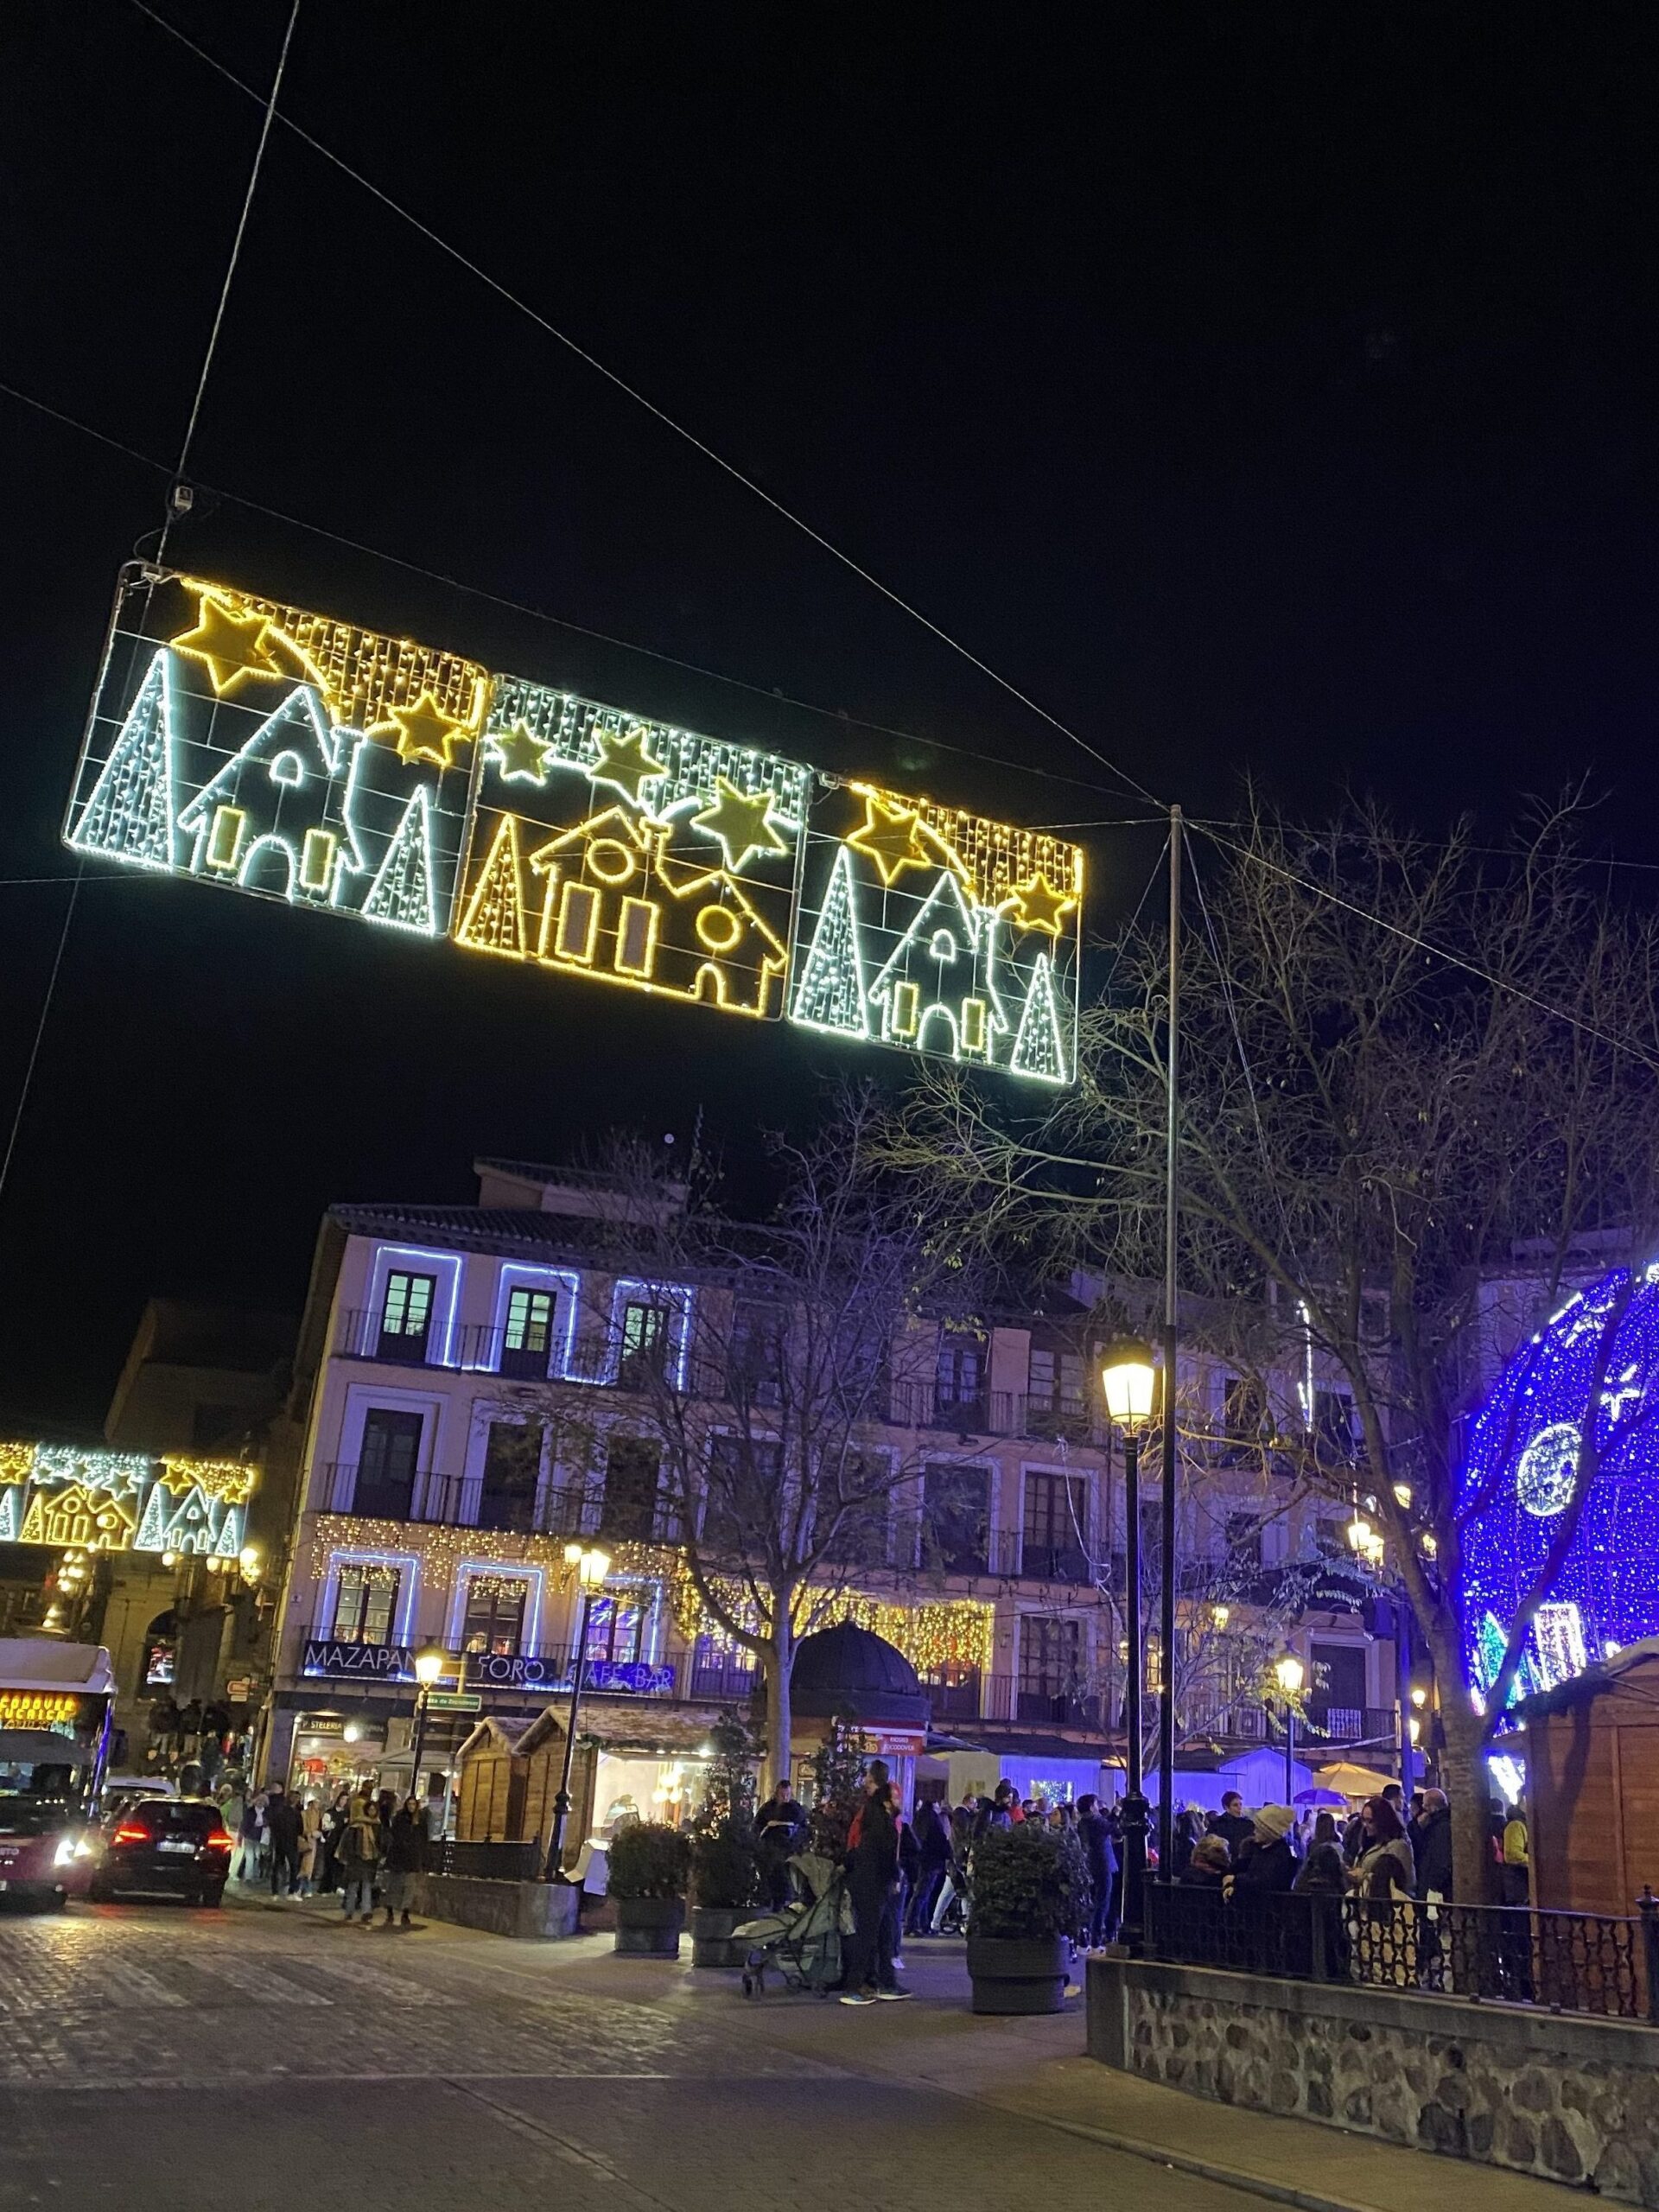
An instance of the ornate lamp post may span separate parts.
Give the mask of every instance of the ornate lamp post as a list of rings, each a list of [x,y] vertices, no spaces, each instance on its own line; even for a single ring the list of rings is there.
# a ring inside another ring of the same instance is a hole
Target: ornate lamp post
[[[574,1541],[565,1546],[565,1561],[574,1571],[583,1592],[567,1720],[567,1737],[563,1757],[560,1787],[556,1799],[546,1878],[562,1883],[567,1880],[562,1864],[565,1826],[572,1806],[570,1789],[580,1700],[585,1677],[587,1645],[592,1605],[604,1583],[611,1565],[610,1555],[603,1549]]]
[[[1126,1708],[1127,1788],[1122,1805],[1122,1904],[1120,1933],[1125,1942],[1136,1942],[1143,1934],[1147,1839],[1149,1808],[1144,1791],[1142,1737],[1143,1639],[1141,1611],[1139,1460],[1141,1439],[1154,1416],[1157,1376],[1150,1348],[1140,1340],[1125,1340],[1109,1346],[1102,1355],[1102,1384],[1109,1420],[1123,1433],[1125,1461],[1127,1682]]]
[[[430,1643],[414,1654],[413,1665],[417,1684],[411,1763],[411,1793],[419,1798],[421,1760],[423,1750],[429,1694],[450,1663],[448,1653],[442,1647]]]
[[[1303,1662],[1294,1653],[1287,1653],[1275,1662],[1273,1673],[1285,1702],[1285,1758],[1286,1802],[1290,1803],[1294,1796],[1294,1767],[1295,1744],[1295,1700],[1301,1690],[1306,1676]]]

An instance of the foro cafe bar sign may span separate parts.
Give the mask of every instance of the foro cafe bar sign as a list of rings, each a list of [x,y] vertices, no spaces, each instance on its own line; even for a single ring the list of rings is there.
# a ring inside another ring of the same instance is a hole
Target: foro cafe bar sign
[[[592,979],[760,1021],[785,1020],[829,1036],[941,1057],[1052,1086],[1071,1080],[1084,891],[1084,853],[1064,841],[862,782],[831,779],[793,760],[690,730],[192,575],[132,565],[124,571],[63,834],[77,854],[332,913],[567,977]]]

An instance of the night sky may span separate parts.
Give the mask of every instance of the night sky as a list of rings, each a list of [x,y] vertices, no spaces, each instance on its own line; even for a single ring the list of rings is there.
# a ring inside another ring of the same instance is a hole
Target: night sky
[[[1211,816],[1236,807],[1245,773],[1294,809],[1319,809],[1345,784],[1377,791],[1430,833],[1470,806],[1497,828],[1521,795],[1592,772],[1608,852],[1656,864],[1656,105],[1659,14],[1633,8],[765,9],[304,4],[283,109],[1162,797]],[[179,564],[699,728],[1033,823],[1096,823],[1145,810],[1120,785],[278,125],[271,144],[192,457],[194,477],[509,599],[744,681],[743,690],[473,598],[232,503],[205,500],[168,547]],[[763,1126],[804,1122],[848,1057],[826,1043],[557,981],[312,915],[88,868],[0,1216],[0,1422],[98,1422],[144,1296],[158,1291],[298,1309],[320,1211],[332,1199],[467,1199],[475,1152],[553,1157],[613,1119],[687,1138],[697,1113],[743,1189]],[[0,28],[0,242],[7,286],[0,378],[168,466],[176,457],[259,124],[259,110],[126,0],[12,0]],[[117,568],[160,522],[163,477],[0,394],[6,548],[0,652],[0,1145],[15,1107],[73,873],[58,835]],[[287,0],[156,0],[158,10],[252,84],[269,84]],[[1100,931],[1139,898],[1162,833],[1090,831]]]

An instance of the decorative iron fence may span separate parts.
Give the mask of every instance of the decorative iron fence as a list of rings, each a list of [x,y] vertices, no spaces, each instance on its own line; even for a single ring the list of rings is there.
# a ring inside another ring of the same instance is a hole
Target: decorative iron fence
[[[1147,1885],[1144,1956],[1171,1962],[1310,1980],[1343,1982],[1411,1993],[1508,2003],[1608,2017],[1659,2020],[1659,1903],[1644,1897],[1638,1916],[1624,1917],[1510,1907],[1382,1901],[1319,1894],[1277,1894],[1153,1882]]]

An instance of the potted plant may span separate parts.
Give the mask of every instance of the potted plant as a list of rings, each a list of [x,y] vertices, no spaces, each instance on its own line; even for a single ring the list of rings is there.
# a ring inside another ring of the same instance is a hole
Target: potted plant
[[[1071,1936],[1078,1923],[1082,1903],[1074,1856],[1065,1850],[1060,1835],[1033,1822],[1005,1829],[991,1829],[978,1841],[974,1856],[972,1897],[966,1949],[975,2013],[1005,2015],[1056,2012],[1064,2008]]]
[[[691,1855],[693,1962],[694,1967],[741,1967],[748,1946],[734,1941],[734,1931],[752,1912],[758,1897],[760,1866],[754,1818],[753,1746],[747,1729],[734,1713],[717,1721],[712,1732],[714,1755],[709,1770],[706,1794],[691,1827]]]
[[[684,1900],[690,1866],[690,1840],[684,1833],[663,1822],[635,1822],[618,1831],[609,1848],[607,1891],[615,1903],[616,1925],[614,1948],[616,1953],[677,1957],[684,1917]]]

